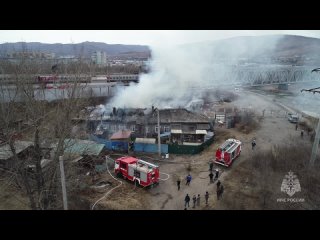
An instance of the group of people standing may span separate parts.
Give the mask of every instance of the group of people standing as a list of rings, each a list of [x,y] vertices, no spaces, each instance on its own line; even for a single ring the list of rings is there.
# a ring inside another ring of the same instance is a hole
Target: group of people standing
[[[196,206],[200,207],[200,194],[197,195],[199,196],[194,195],[192,199],[193,201],[193,208],[197,207]],[[191,207],[190,206],[189,204],[191,199],[190,198],[189,194],[186,194],[185,199],[185,209],[186,211],[187,207]],[[208,204],[209,194],[207,190],[205,194],[206,195],[204,195],[206,203],[207,206]]]
[[[213,172],[213,162],[211,162],[209,166],[210,166],[209,172],[210,171],[209,177],[210,179],[210,183],[214,183],[217,179],[218,180],[217,184],[215,185],[217,186],[216,190],[217,196],[217,200],[221,199],[224,189],[223,185],[221,183],[219,179],[218,181],[219,176],[219,169],[215,169],[215,172]],[[195,193],[192,198],[193,206],[191,207],[196,208],[196,206],[200,207],[200,194],[196,195]],[[184,201],[185,201],[185,210],[190,206],[191,196],[190,198],[189,194],[186,194]],[[191,186],[190,185],[192,178],[191,174],[188,174],[186,178],[186,185],[189,186]],[[209,193],[207,190],[206,193],[204,195],[206,205],[208,205]],[[178,192],[180,189],[181,180],[179,178],[177,181]]]
[[[186,185],[188,185],[189,186],[192,179],[192,177],[189,173],[188,176],[186,178]],[[177,181],[178,192],[180,190],[180,186],[181,182],[180,177]]]
[[[221,183],[219,179],[217,183],[217,188],[216,193],[217,191],[217,200],[220,200],[222,196],[224,189],[223,185]],[[193,200],[193,208],[197,207],[196,206],[200,207],[200,194],[197,195],[199,196],[193,195],[192,202]],[[185,199],[185,209],[186,211],[187,207],[190,207],[190,203],[191,199],[189,195],[190,194],[186,194]],[[209,194],[207,190],[204,196],[206,205],[208,205]]]

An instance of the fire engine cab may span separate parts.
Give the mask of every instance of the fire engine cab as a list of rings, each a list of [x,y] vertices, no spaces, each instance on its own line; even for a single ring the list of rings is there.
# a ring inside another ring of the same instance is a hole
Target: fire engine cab
[[[144,187],[159,183],[159,168],[158,166],[139,159],[132,157],[121,157],[115,161],[115,170],[114,168],[115,173],[118,177],[122,177],[131,181],[135,182],[140,185]]]
[[[239,156],[241,152],[241,141],[234,139],[228,139],[217,149],[216,154],[215,163],[220,164],[224,166],[228,167],[232,164],[233,160]]]

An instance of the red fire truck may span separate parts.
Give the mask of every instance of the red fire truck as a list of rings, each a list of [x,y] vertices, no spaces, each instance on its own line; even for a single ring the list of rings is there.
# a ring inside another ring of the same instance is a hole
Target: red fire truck
[[[237,158],[240,155],[241,151],[241,141],[234,139],[228,139],[217,149],[216,154],[215,163],[220,164],[224,166],[228,167],[232,164],[233,160]]]
[[[139,159],[132,157],[128,156],[126,157],[122,157],[116,160],[115,163],[115,172],[118,177],[122,177],[131,181],[135,182],[143,187],[148,186],[159,183],[159,168],[158,166]]]

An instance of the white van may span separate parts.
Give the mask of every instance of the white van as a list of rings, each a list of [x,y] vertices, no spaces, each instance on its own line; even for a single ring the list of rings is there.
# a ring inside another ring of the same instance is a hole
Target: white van
[[[289,114],[288,118],[289,122],[294,123],[298,123],[299,119],[299,116],[297,115]]]

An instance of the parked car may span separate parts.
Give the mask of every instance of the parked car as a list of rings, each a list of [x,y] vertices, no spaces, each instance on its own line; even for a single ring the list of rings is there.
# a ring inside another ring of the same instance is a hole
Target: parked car
[[[298,123],[299,119],[299,116],[294,114],[289,113],[288,116],[288,118],[289,122],[294,123]]]

